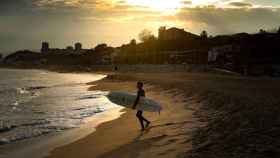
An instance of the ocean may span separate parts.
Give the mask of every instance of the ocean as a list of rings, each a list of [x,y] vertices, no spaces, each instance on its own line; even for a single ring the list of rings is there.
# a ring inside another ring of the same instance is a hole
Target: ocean
[[[86,119],[98,114],[117,107],[108,101],[105,96],[106,92],[98,91],[88,91],[89,86],[85,83],[102,79],[105,75],[89,74],[82,74],[60,73],[52,72],[41,70],[27,70],[5,69],[0,69],[0,146],[52,133],[61,132],[75,128],[77,128],[84,124]]]

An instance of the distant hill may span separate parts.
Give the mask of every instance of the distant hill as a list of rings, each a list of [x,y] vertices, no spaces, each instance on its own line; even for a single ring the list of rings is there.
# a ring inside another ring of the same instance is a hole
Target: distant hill
[[[257,70],[271,71],[275,65],[280,65],[280,33],[271,33],[263,31],[253,34],[243,33],[245,32],[229,35],[220,35],[208,37],[206,30],[200,36],[186,31],[184,29],[172,28],[167,29],[163,27],[159,29],[158,38],[152,36],[141,42],[137,43],[135,39],[130,41],[131,42],[116,48],[110,47],[105,44],[100,44],[93,49],[88,50],[83,53],[77,53],[69,52],[66,50],[62,53],[60,52],[42,53],[26,50],[13,53],[4,58],[4,63],[14,65],[26,65],[31,66],[45,65],[74,66],[87,67],[93,65],[111,64],[112,62],[115,64],[181,64],[185,63],[194,64],[211,64],[219,68],[228,69],[232,71],[244,73],[251,69],[255,69],[255,67],[261,67]],[[216,54],[215,60],[209,60],[209,52],[212,54]]]
[[[7,65],[24,66],[32,67],[41,66],[49,66],[53,65],[62,66],[86,66],[84,67],[90,66],[96,64],[107,64],[111,61],[104,61],[103,54],[105,54],[107,58],[113,50],[113,48],[109,47],[105,47],[107,48],[89,51],[85,53],[81,54],[75,53],[41,53],[28,50],[18,51],[7,56],[3,59],[3,63]]]
[[[34,64],[41,60],[42,54],[41,54],[37,52],[33,52],[28,50],[24,50],[22,51],[18,51],[5,57],[3,61],[6,64],[23,64],[25,63]]]

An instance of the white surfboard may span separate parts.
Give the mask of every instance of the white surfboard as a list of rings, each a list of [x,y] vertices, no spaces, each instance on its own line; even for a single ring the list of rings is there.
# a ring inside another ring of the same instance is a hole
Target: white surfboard
[[[107,96],[108,99],[112,102],[118,105],[123,106],[127,108],[132,108],[133,105],[137,97],[137,95],[135,94],[124,92],[110,92]],[[162,109],[161,105],[155,101],[151,99],[144,97],[140,97],[139,103],[137,104],[136,108],[137,110],[141,110],[151,112],[160,112]]]

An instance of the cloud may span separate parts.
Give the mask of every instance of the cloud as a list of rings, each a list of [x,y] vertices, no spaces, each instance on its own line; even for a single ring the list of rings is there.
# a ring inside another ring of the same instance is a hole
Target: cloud
[[[14,14],[18,13],[21,14],[21,12],[31,8],[32,6],[29,0],[1,0],[0,3],[0,15]]]
[[[280,9],[278,8],[224,8],[206,7],[201,8],[185,8],[180,11],[177,16],[181,21],[190,22],[197,28],[203,28],[208,30],[214,33],[233,33],[246,31],[247,32],[252,32],[256,31],[261,28],[268,29],[279,26],[280,16]]]
[[[164,14],[164,11],[153,9],[143,6],[129,4],[126,0],[0,0],[0,40],[3,44],[3,48],[12,49],[26,47],[25,43],[29,43],[29,48],[36,48],[40,46],[41,40],[45,40],[54,41],[55,47],[63,47],[75,40],[81,41],[87,47],[92,47],[95,43],[105,42],[112,43],[117,46],[136,37],[139,32],[145,28],[150,29],[156,34],[158,27],[165,25],[167,26],[183,28],[188,31],[199,34],[202,30],[206,30],[211,34],[228,34],[240,32],[257,32],[260,28],[269,29],[278,27],[280,19],[280,9],[276,6],[266,6],[255,3],[245,3],[249,1],[235,0],[181,0],[184,7],[171,14]]]
[[[230,2],[229,4],[230,6],[239,7],[252,7],[253,5],[249,3],[241,2]]]
[[[252,4],[234,0],[209,0],[207,5],[195,5],[191,0],[181,0],[187,7],[179,9],[174,15],[166,15],[159,11],[147,7],[130,5],[126,0],[117,0],[113,1],[105,0],[34,0],[38,6],[51,7],[60,8],[58,7],[67,8],[82,8],[86,9],[91,8],[89,14],[81,16],[79,19],[83,21],[94,21],[97,23],[125,23],[123,24],[132,23],[144,23],[151,26],[156,24],[156,26],[170,24],[176,26],[185,27],[187,30],[198,33],[200,30],[204,29],[215,34],[222,33],[233,33],[245,31],[250,32],[256,31],[261,28],[267,28],[269,29],[277,26],[280,19],[280,9],[276,7],[277,8],[262,6],[256,6]]]
[[[36,7],[47,9],[71,9],[75,8],[84,9],[98,9],[102,10],[107,9],[116,9],[120,8],[127,9],[138,9],[142,7],[138,6],[134,6],[130,4],[125,0],[33,0],[32,4]]]
[[[33,5],[36,7],[47,9],[51,9],[49,8],[56,9],[62,9],[60,8],[67,9],[80,8],[89,9],[96,8],[104,6],[109,6],[112,4],[108,2],[110,1],[102,0],[33,0]]]
[[[182,4],[187,5],[191,5],[192,3],[192,1],[190,0],[185,0],[181,1]]]

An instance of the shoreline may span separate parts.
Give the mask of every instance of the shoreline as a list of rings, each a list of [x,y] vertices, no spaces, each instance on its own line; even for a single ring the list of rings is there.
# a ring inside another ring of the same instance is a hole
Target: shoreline
[[[56,148],[67,145],[84,138],[91,134],[95,132],[97,127],[102,124],[111,121],[120,117],[123,113],[121,110],[123,108],[117,108],[98,114],[96,114],[96,116],[91,117],[85,124],[78,128],[64,131],[60,133],[54,133],[40,136],[29,139],[16,142],[12,144],[7,144],[6,146],[2,146],[0,149],[3,150],[7,150],[0,156],[9,157],[15,157],[13,158],[22,157],[22,155],[24,155],[31,158],[39,158],[48,156],[50,151],[54,150]],[[27,147],[26,144],[30,144]]]
[[[278,118],[280,109],[278,95],[279,85],[279,80],[267,78],[257,78],[234,76],[229,76],[205,73],[179,73],[175,72],[165,73],[139,73],[131,72],[111,75],[95,84],[90,90],[98,89],[113,90],[121,90],[135,92],[135,83],[139,80],[144,82],[144,86],[147,96],[158,101],[162,104],[164,109],[159,117],[145,112],[144,116],[152,121],[151,128],[142,134],[139,130],[139,126],[135,115],[135,111],[129,110],[118,119],[100,125],[95,132],[88,136],[71,144],[55,149],[48,158],[59,158],[63,157],[72,158],[80,157],[87,158],[113,158],[117,157],[126,158],[177,158],[196,157],[201,158],[218,154],[218,157],[226,157],[232,153],[246,157],[258,154],[267,150],[271,150],[271,146],[267,146],[263,143],[258,143],[260,152],[256,153],[253,145],[259,142],[245,141],[243,139],[259,140],[245,131],[255,130],[254,134],[264,135],[258,132],[262,126],[258,126],[260,121],[264,121],[269,125],[273,123],[277,125],[277,120],[267,116],[271,114],[274,118]],[[273,141],[273,139],[268,140],[263,136],[260,142]],[[267,133],[272,137],[277,133]],[[240,137],[241,131],[246,138]],[[246,149],[251,152],[241,152]],[[248,144],[252,148],[247,148]]]
[[[57,132],[46,134],[41,135],[34,137],[17,141],[0,146],[1,153],[0,157],[22,157],[22,155],[37,158],[47,156],[51,150],[64,145],[72,143],[87,136],[95,131],[97,126],[102,123],[110,121],[119,117],[123,112],[121,111],[122,107],[114,107],[104,112],[98,113],[84,120],[80,127],[68,130],[65,130],[61,132]],[[51,70],[37,69],[32,69],[35,70],[49,71]],[[98,75],[102,73],[94,73]],[[88,83],[84,83],[89,87]],[[10,69],[9,67],[4,69]],[[89,74],[93,74],[91,73],[86,73]],[[97,80],[103,80],[99,79]]]
[[[141,72],[109,72],[107,77],[99,81],[88,83],[91,87],[87,90],[101,90],[110,91],[121,90],[131,92],[136,92],[135,83],[140,80],[144,82],[147,97],[157,100],[163,105],[164,110],[159,117],[152,113],[145,112],[143,115],[152,121],[151,127],[146,131],[141,134],[138,122],[135,116],[135,111],[128,109],[118,118],[101,124],[96,127],[96,131],[92,132],[88,135],[71,143],[58,147],[51,151],[46,158],[59,158],[63,157],[72,158],[80,157],[87,158],[113,158],[117,157],[126,158],[133,158],[137,157],[150,158],[179,158],[194,157],[201,158],[218,154],[218,157],[226,157],[232,154],[248,157],[254,155],[257,157],[261,154],[265,154],[266,150],[278,152],[278,148],[274,150],[273,146],[277,146],[278,143],[266,138],[275,136],[278,130],[277,121],[280,112],[278,91],[280,87],[279,80],[265,77],[261,78],[245,77],[241,76],[204,73],[174,72],[165,73],[159,72],[149,73]],[[265,127],[273,127],[275,131],[263,133],[258,131],[264,130],[258,122],[264,122]],[[256,142],[244,141],[242,135],[246,135],[245,139],[256,140],[250,132],[262,137]],[[272,141],[273,145],[266,146],[263,142]],[[253,144],[258,144],[258,153],[254,148]],[[243,152],[245,149],[251,152]]]
[[[191,139],[191,133],[196,127],[196,120],[193,116],[195,102],[191,97],[187,102],[188,97],[189,96],[180,95],[181,92],[177,89],[169,89],[169,87],[164,88],[154,84],[146,82],[145,87],[148,96],[159,101],[163,105],[165,110],[160,115],[153,113],[144,112],[145,116],[152,121],[151,127],[144,132],[141,132],[138,121],[135,116],[135,111],[129,109],[125,109],[126,112],[118,118],[108,122],[103,123],[96,127],[96,131],[86,137],[76,141],[76,142],[54,149],[47,158],[56,158],[65,157],[70,158],[74,157],[93,158],[103,157],[101,158],[120,157],[133,157],[141,155],[144,157],[168,157],[172,155],[183,155],[187,150],[191,150],[192,146]],[[116,77],[124,75],[116,74],[118,75],[110,75],[105,79],[89,84],[94,85],[88,90],[113,90],[123,90],[131,92],[135,92],[135,83],[134,79],[128,78],[123,79]],[[186,109],[186,103],[189,109]],[[172,115],[175,111],[176,115]],[[171,147],[173,149],[167,149]],[[154,152],[150,152],[151,149]],[[173,103],[175,99],[175,104]]]

